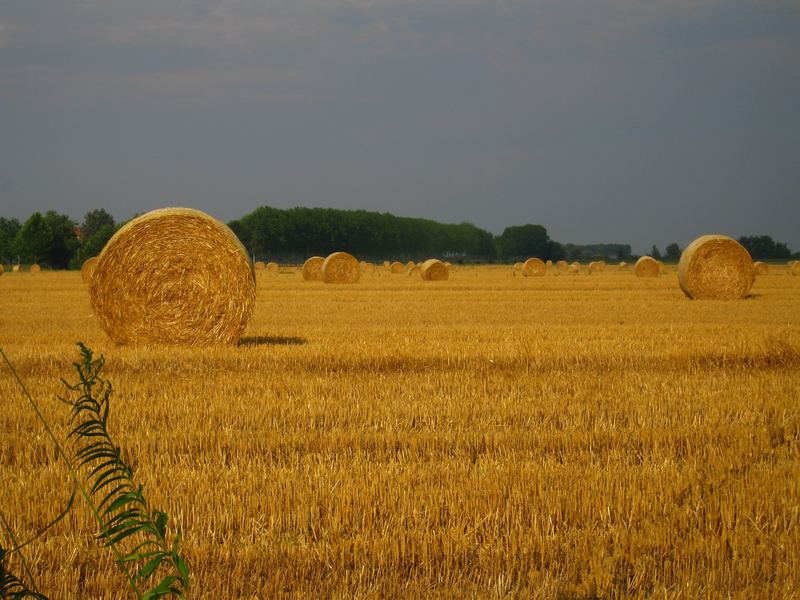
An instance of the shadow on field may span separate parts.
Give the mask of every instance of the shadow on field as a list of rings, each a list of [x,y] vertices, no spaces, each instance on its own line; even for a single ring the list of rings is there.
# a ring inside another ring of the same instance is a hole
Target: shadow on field
[[[240,339],[238,345],[241,346],[262,346],[297,345],[302,345],[308,342],[305,338],[298,337],[276,336],[249,336]]]

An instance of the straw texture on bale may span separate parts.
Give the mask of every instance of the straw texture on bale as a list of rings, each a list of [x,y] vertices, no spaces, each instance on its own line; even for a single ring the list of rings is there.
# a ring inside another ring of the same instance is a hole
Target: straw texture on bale
[[[266,265],[265,264],[263,261],[256,261],[254,264],[255,271],[256,270],[264,270]]]
[[[303,279],[307,281],[319,281],[322,277],[322,266],[326,258],[314,256],[307,259],[304,263],[302,270]]]
[[[525,261],[524,266],[523,273],[528,276],[544,276],[546,272],[546,266],[544,262],[540,259],[535,257],[531,257]]]
[[[279,266],[278,263],[274,262],[268,262],[266,266],[266,270],[271,273],[276,274],[277,274],[279,270]]]
[[[421,264],[421,275],[423,280],[428,281],[436,281],[447,280],[449,277],[449,268],[446,264],[437,259],[428,259]]]
[[[134,219],[116,232],[103,249],[89,287],[91,305],[103,329],[118,344],[166,343],[184,345],[235,344],[244,332],[255,305],[255,274],[251,260],[238,238],[225,224],[200,211],[187,208],[166,208],[152,211]]]
[[[90,258],[83,262],[81,269],[81,274],[83,282],[88,284],[91,280],[95,270],[99,261],[99,257],[95,256]]]
[[[12,270],[12,272],[19,272],[20,270],[20,265],[13,265]]]
[[[360,270],[358,260],[347,252],[336,252],[331,254],[324,260],[321,271],[323,282],[327,283],[344,284],[350,284],[357,283],[360,278]]]
[[[769,274],[769,265],[761,261],[757,261],[753,263],[753,267],[755,275],[764,275]]]
[[[406,274],[406,266],[402,263],[397,261],[390,264],[390,270],[392,274]]]
[[[636,277],[656,277],[660,274],[661,268],[658,262],[650,256],[641,256],[634,265],[634,273]]]
[[[681,288],[688,297],[694,299],[708,299],[727,300],[742,299],[748,294],[754,279],[753,262],[747,250],[734,239],[721,235],[705,235],[694,240],[682,253],[678,267],[678,277]]]

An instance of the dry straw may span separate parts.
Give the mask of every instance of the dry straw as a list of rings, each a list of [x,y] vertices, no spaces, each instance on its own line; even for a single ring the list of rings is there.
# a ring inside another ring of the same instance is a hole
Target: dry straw
[[[551,260],[547,260],[546,262],[546,266],[547,268],[551,268],[553,265],[553,261]]]
[[[523,275],[528,276],[544,276],[546,272],[546,265],[540,258],[533,257],[526,260],[524,264]]]
[[[752,259],[746,249],[734,239],[720,235],[705,235],[693,241],[682,253],[678,267],[678,277],[681,288],[688,297],[695,299],[708,299],[729,300],[745,298],[754,280],[754,271]]]
[[[314,256],[307,259],[304,264],[302,270],[303,279],[307,281],[320,281],[322,277],[322,266],[325,260],[325,258],[318,256]]]
[[[621,270],[626,270],[628,267],[629,266],[627,262],[622,261],[618,265]]]
[[[41,271],[41,266],[35,263],[30,266],[29,272],[34,273],[40,273]]]
[[[563,271],[567,270],[569,265],[568,264],[565,260],[560,260],[556,262],[556,266],[559,270]]]
[[[753,269],[755,275],[765,275],[769,274],[769,265],[766,263],[761,261],[757,261],[753,263]]]
[[[410,261],[406,264],[406,268],[409,270],[412,269],[415,265],[414,261]]]
[[[636,277],[658,277],[662,268],[656,260],[649,256],[641,256],[634,265],[634,273]]]
[[[93,276],[95,270],[99,261],[99,257],[95,256],[90,258],[83,262],[81,269],[81,273],[82,279],[85,283],[89,284]]]
[[[597,261],[591,261],[588,266],[588,274],[591,275],[597,273],[603,272],[603,265]]]
[[[268,262],[266,266],[266,270],[270,273],[274,274],[278,274],[279,270],[279,266],[278,263],[274,262]]]
[[[0,275],[2,275],[5,271],[4,267],[1,263],[0,265]]]
[[[345,252],[336,252],[331,254],[324,260],[321,271],[323,282],[327,283],[344,284],[350,284],[357,283],[360,278],[360,271],[358,259]]]
[[[800,261],[795,261],[793,265],[792,265],[790,269],[790,273],[793,275],[800,275]]]
[[[17,264],[12,266],[12,272],[20,272],[20,265]]]
[[[428,259],[421,264],[421,275],[423,280],[428,281],[439,281],[448,279],[450,270],[447,264],[437,259]]]
[[[266,266],[264,262],[262,261],[256,261],[254,264],[255,271],[256,270],[264,270]]]
[[[390,270],[392,274],[405,274],[407,270],[405,264],[396,261],[390,264]]]
[[[580,264],[578,263],[573,263],[568,266],[568,272],[573,275],[575,275],[579,274],[580,270]]]
[[[366,273],[374,273],[375,269],[375,265],[374,264],[370,262],[366,262],[362,261],[361,264],[361,270]]]
[[[410,276],[421,276],[421,270],[420,266],[416,265],[415,265],[409,269],[408,274]]]
[[[91,303],[103,329],[118,344],[164,343],[186,345],[235,344],[244,332],[255,305],[255,275],[251,260],[238,238],[225,224],[200,211],[187,208],[166,208],[149,212],[131,221],[114,234],[102,251],[89,287]]]
[[[391,263],[388,261],[383,261],[383,265],[387,270],[391,270]]]

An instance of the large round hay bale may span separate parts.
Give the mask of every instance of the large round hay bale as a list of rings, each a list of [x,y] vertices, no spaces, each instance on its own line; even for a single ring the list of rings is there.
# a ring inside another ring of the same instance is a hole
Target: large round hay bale
[[[523,273],[528,276],[544,276],[546,272],[546,266],[544,262],[540,259],[536,257],[533,257],[526,260],[524,264]]]
[[[766,263],[761,261],[757,261],[753,263],[753,269],[755,275],[765,275],[769,274],[769,265]]]
[[[360,270],[358,260],[347,252],[334,252],[324,260],[321,271],[322,277],[322,281],[326,283],[347,284],[357,283],[360,278]]]
[[[278,263],[274,262],[268,262],[265,267],[267,272],[277,275],[279,271],[279,267]]]
[[[91,305],[103,329],[117,344],[158,343],[189,345],[236,343],[244,331],[254,308],[256,284],[252,262],[241,242],[225,224],[200,211],[187,208],[166,208],[152,211],[134,219],[116,232],[103,249],[89,286]]]
[[[449,269],[447,265],[438,259],[428,259],[421,264],[421,275],[423,280],[428,281],[436,281],[447,280],[449,277]]]
[[[265,263],[262,261],[255,261],[254,266],[255,270],[264,270],[266,267]]]
[[[29,271],[32,273],[40,273],[41,271],[41,266],[35,263],[30,266]]]
[[[656,260],[649,256],[641,256],[634,265],[634,273],[636,277],[658,277],[662,268]]]
[[[720,235],[705,235],[694,240],[682,253],[678,267],[678,277],[681,288],[687,296],[693,299],[709,299],[728,300],[745,298],[754,280],[754,272],[752,259],[746,249],[734,239]]]
[[[304,263],[302,270],[303,279],[307,281],[318,281],[322,279],[321,271],[325,258],[317,256],[314,256],[307,259]]]
[[[88,284],[91,280],[95,270],[99,261],[99,257],[95,256],[84,261],[81,267],[81,274],[83,282]]]
[[[405,265],[400,262],[396,261],[390,264],[390,272],[393,274],[405,274],[407,270]]]

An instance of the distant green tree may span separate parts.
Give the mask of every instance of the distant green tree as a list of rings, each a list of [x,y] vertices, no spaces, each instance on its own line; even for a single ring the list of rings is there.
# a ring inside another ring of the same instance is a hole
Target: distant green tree
[[[104,224],[90,237],[83,237],[79,257],[80,263],[91,257],[99,255],[102,250],[105,246],[109,239],[113,236],[118,228],[111,224]]]
[[[650,256],[655,259],[657,260],[661,260],[662,256],[660,251],[656,245],[653,245],[650,252]]]
[[[44,260],[49,266],[59,269],[66,269],[77,252],[80,245],[75,232],[76,223],[67,216],[53,211],[49,211],[43,216],[51,232],[51,240],[49,248]]]
[[[538,257],[542,259],[551,259],[551,252],[553,248],[545,227],[533,224],[525,224],[527,225],[507,227],[496,241],[498,251],[501,257],[507,260],[519,258]]]
[[[81,228],[81,236],[82,240],[90,238],[99,230],[105,226],[115,227],[115,219],[104,208],[94,209],[86,213]]]
[[[15,253],[12,248],[14,244],[14,240],[21,226],[17,219],[7,219],[0,216],[0,263],[5,262],[12,262]]]
[[[681,254],[681,249],[678,244],[673,242],[666,247],[665,252],[665,258],[670,261],[679,261]]]
[[[739,243],[743,245],[748,251],[753,259],[788,259],[793,255],[786,244],[774,241],[772,237],[767,235],[759,236],[746,236],[739,238]]]
[[[48,256],[52,245],[53,232],[42,214],[37,211],[32,214],[25,222],[18,231],[14,241],[13,251],[20,256],[22,262],[31,263],[42,261]]]

